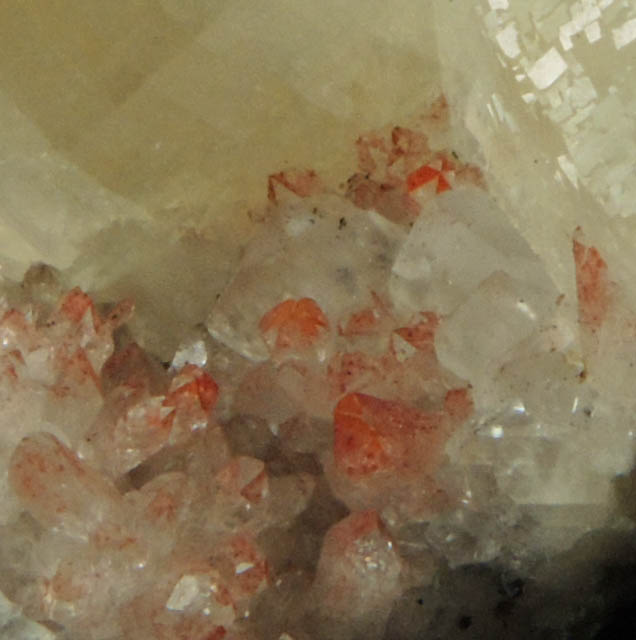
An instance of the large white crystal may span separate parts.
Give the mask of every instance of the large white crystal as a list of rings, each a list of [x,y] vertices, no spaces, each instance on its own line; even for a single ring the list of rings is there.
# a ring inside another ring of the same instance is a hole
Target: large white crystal
[[[497,271],[503,272],[531,287],[550,289],[550,280],[539,260],[510,223],[509,219],[492,197],[477,187],[468,186],[441,194],[427,205],[412,228],[393,265],[393,273],[400,278],[393,280],[392,287],[398,303],[406,297],[400,294],[404,279],[408,281],[407,285],[413,292],[408,306],[414,310],[425,308],[441,313],[449,313],[460,304],[489,276]]]
[[[531,284],[520,281],[501,271],[496,271],[480,283],[473,292],[467,295],[466,299],[453,310],[436,335],[436,351],[441,363],[461,377],[472,381],[481,390],[484,384],[489,384],[487,378],[495,373],[496,369],[512,358],[516,347],[549,322],[549,315],[554,306],[555,298],[552,290],[537,290]]]

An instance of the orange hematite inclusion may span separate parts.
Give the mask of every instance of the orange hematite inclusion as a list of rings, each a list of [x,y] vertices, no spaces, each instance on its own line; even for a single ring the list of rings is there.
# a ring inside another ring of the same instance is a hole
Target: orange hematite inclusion
[[[88,295],[79,288],[77,286],[65,295],[61,302],[60,309],[62,313],[75,323],[80,323],[86,312],[90,310],[94,324],[96,328],[101,324],[101,320],[95,310],[93,301]]]
[[[205,413],[209,413],[216,403],[218,395],[218,386],[214,380],[206,371],[195,365],[191,364],[186,364],[179,372],[175,379],[173,385],[177,387],[170,390],[163,403],[163,405],[168,407],[185,408],[192,404],[193,401],[198,403]]]
[[[582,323],[594,330],[599,329],[603,322],[608,311],[610,282],[608,278],[608,269],[607,264],[595,247],[588,247],[578,241],[576,234],[573,240],[573,252],[575,264],[578,302],[579,302],[579,316]],[[580,228],[577,228],[577,234],[580,234]]]
[[[360,539],[368,535],[381,528],[382,523],[378,514],[375,510],[369,510],[353,513],[333,526],[328,533],[325,542],[325,546],[328,547],[330,542],[335,542],[335,546],[344,553]]]
[[[378,294],[372,291],[373,304],[350,315],[345,324],[338,327],[339,335],[348,338],[359,336],[367,336],[375,334],[381,330],[382,322],[390,319],[391,315],[386,305]]]
[[[297,300],[291,299],[281,302],[263,316],[260,321],[259,325],[261,332],[266,336],[276,333],[274,344],[276,348],[290,348],[308,346],[315,342],[321,334],[329,326],[327,318],[317,303],[312,298],[304,298]]]
[[[431,471],[438,465],[442,448],[452,422],[460,422],[466,419],[473,409],[468,389],[455,389],[446,394],[444,411],[425,413],[399,403],[359,393],[351,393],[341,399],[334,411],[334,454],[336,465],[350,476],[367,476],[381,471],[398,470],[409,472]]]
[[[337,465],[344,468],[350,475],[368,475],[393,466],[390,454],[387,450],[389,446],[376,427],[365,420],[367,406],[379,403],[385,414],[394,407],[382,406],[383,401],[363,394],[354,393],[346,396],[339,402],[334,411],[334,454]]]
[[[413,326],[395,329],[395,333],[420,351],[430,351],[434,352],[434,342],[435,332],[439,325],[440,319],[436,313],[432,312],[421,312],[422,321]]]
[[[115,488],[98,472],[87,466],[74,451],[65,446],[54,435],[44,432],[40,432],[22,439],[12,455],[8,474],[9,481],[13,489],[22,502],[39,521],[49,526],[63,526],[70,517],[75,526],[90,527],[96,524],[88,515],[93,506],[103,501],[103,510],[107,511],[119,498]]]
[[[232,572],[235,582],[230,589],[234,598],[239,600],[257,592],[265,587],[269,579],[269,565],[264,555],[247,535],[240,534],[233,537],[229,544],[229,559],[234,564]]]
[[[410,192],[414,191],[425,184],[437,179],[436,193],[442,193],[452,188],[450,184],[444,175],[444,172],[454,170],[454,164],[444,158],[441,163],[441,168],[439,169],[427,164],[422,166],[408,175],[406,179],[407,189]]]
[[[288,170],[269,175],[268,180],[268,191],[267,189],[268,200],[273,203],[277,203],[279,196],[279,186],[302,198],[310,196],[321,192],[324,188],[322,182],[314,170]]]
[[[462,422],[468,419],[472,413],[474,408],[469,386],[469,388],[450,389],[446,394],[444,404],[444,411],[450,418],[458,422]]]

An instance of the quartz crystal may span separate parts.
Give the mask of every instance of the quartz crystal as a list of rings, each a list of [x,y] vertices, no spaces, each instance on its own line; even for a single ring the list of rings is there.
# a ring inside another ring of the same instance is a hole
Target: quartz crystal
[[[72,88],[65,66],[74,59],[73,77],[91,89],[69,91],[42,111],[29,75],[18,73],[17,58],[26,57],[16,24],[34,41],[42,28],[25,6],[0,9],[0,32],[15,49],[0,62],[0,111],[11,125],[0,143],[7,156],[0,182],[14,200],[0,209],[0,638],[58,640],[409,640],[422,637],[608,637],[616,628],[604,616],[629,609],[636,586],[634,475],[636,312],[633,215],[636,196],[633,59],[636,43],[636,8],[619,0],[481,0],[469,3],[367,3],[368,20],[357,9],[276,1],[270,14],[245,3],[162,2],[118,7],[132,18],[151,16],[143,35],[119,37],[120,18],[86,6],[76,17],[82,28],[102,24],[106,38],[76,38],[56,8],[46,8],[59,39],[49,82]],[[60,116],[76,108],[86,132],[72,132]],[[305,137],[297,120],[279,126],[284,112],[313,118]],[[259,124],[250,109],[272,103]],[[35,67],[47,59],[34,43]],[[46,208],[51,228],[36,224]],[[374,104],[365,82],[383,95]]]

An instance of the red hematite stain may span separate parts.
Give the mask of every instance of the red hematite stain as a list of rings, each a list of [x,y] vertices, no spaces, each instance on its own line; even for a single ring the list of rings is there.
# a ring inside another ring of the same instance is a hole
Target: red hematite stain
[[[454,426],[462,422],[472,413],[473,405],[469,389],[452,389],[446,393],[443,411],[423,412],[395,401],[391,401],[360,393],[351,393],[342,398],[334,410],[334,457],[337,466],[351,477],[364,477],[383,471],[420,472],[433,470],[439,463],[444,443]]]
[[[336,464],[350,475],[356,476],[373,474],[383,470],[408,467],[417,432],[435,433],[441,425],[442,414],[426,414],[396,402],[384,400],[361,393],[353,393],[343,397],[334,410],[334,452]]]
[[[315,171],[311,170],[292,170],[271,174],[268,178],[268,200],[273,203],[278,202],[278,191],[281,187],[291,192],[300,197],[307,197],[319,193],[324,189],[321,181]]]
[[[243,596],[255,593],[267,582],[269,574],[269,569],[267,561],[265,557],[245,535],[237,535],[231,540],[229,548],[230,557],[235,568],[235,575],[239,586],[240,592],[237,596]],[[247,568],[241,570],[243,563]]]
[[[444,404],[444,408],[447,415],[453,420],[459,423],[464,421],[473,413],[474,405],[469,388],[450,389],[446,394]]]
[[[407,178],[407,187],[409,192],[413,191],[423,185],[437,178],[440,174],[440,172],[432,167],[425,165],[410,174]]]
[[[422,321],[413,326],[398,328],[395,333],[417,349],[423,351],[434,351],[434,340],[435,332],[439,325],[440,320],[438,315],[433,312],[421,312]]]
[[[337,396],[356,389],[372,380],[381,378],[385,373],[386,369],[382,360],[360,352],[337,353],[331,360],[328,366],[328,380],[333,394]]]
[[[366,336],[372,335],[381,329],[382,321],[390,318],[390,313],[387,307],[378,294],[371,292],[373,300],[373,304],[351,314],[344,325],[338,326],[338,334],[345,337]]]
[[[62,396],[66,395],[71,383],[82,383],[89,380],[94,384],[97,389],[101,391],[101,381],[94,369],[85,350],[81,348],[70,354],[63,347],[60,351],[57,357],[57,364],[63,374],[62,378],[53,389],[56,394]]]
[[[240,490],[240,494],[247,500],[252,503],[258,503],[263,498],[267,491],[268,481],[265,471],[262,472]]]
[[[212,410],[216,402],[218,395],[218,386],[212,377],[206,372],[196,365],[188,364],[181,369],[176,380],[190,380],[179,386],[170,392],[166,397],[164,402],[164,406],[172,406],[183,409],[193,402],[198,403],[203,411],[207,413]]]
[[[69,486],[80,486],[86,482],[87,471],[79,458],[49,433],[41,433],[36,435],[23,438],[12,455],[9,471],[9,482],[26,508],[39,518],[56,521],[58,516],[68,510]]]
[[[276,334],[275,345],[278,348],[300,347],[309,345],[316,341],[322,332],[328,328],[328,320],[318,304],[312,298],[304,298],[297,300],[291,299],[281,302],[263,316],[260,321],[259,326],[263,334]]]
[[[436,169],[428,165],[425,165],[408,175],[406,180],[408,192],[411,192],[428,183],[437,180],[436,193],[440,194],[445,191],[450,190],[451,186],[443,174],[444,163],[442,163],[442,170]]]
[[[351,475],[368,475],[390,467],[391,461],[380,434],[359,415],[364,411],[360,405],[361,399],[361,394],[352,394],[343,398],[336,408],[335,415],[335,432],[334,451],[336,463],[347,471]]]
[[[368,335],[373,333],[378,321],[378,313],[373,309],[369,308],[352,314],[344,327],[339,330],[340,335],[347,337],[361,335]]]
[[[381,521],[376,511],[372,510],[353,513],[333,526],[327,534],[325,543],[336,542],[334,547],[344,551],[353,546],[359,540],[379,529],[382,525]]]
[[[588,247],[577,240],[576,235],[573,241],[573,252],[574,256],[580,321],[593,330],[599,329],[605,318],[609,307],[610,287],[607,264],[595,247]],[[581,228],[577,228],[578,235]]]
[[[151,520],[158,521],[173,522],[176,518],[177,506],[177,499],[173,494],[163,489],[162,488],[152,500],[148,506],[147,511],[147,515]]]
[[[438,179],[436,193],[438,194],[442,193],[452,188],[450,184],[441,172]]]
[[[95,311],[92,299],[80,289],[76,287],[69,292],[62,300],[60,308],[63,314],[67,316],[72,322],[79,323],[82,319],[88,310],[91,312],[95,328],[100,324],[100,319]]]

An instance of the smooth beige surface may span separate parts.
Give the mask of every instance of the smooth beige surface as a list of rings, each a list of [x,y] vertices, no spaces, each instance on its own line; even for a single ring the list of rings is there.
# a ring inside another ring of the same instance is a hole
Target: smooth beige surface
[[[168,357],[184,327],[204,318],[231,271],[249,231],[249,211],[265,204],[268,174],[289,167],[314,168],[334,186],[347,178],[354,168],[354,142],[359,133],[417,114],[439,90],[431,3],[410,0],[347,2],[336,0],[275,0],[263,3],[250,0],[13,0],[0,3],[0,267],[5,276],[18,279],[31,261],[42,260],[70,270],[72,280],[108,299],[134,295],[138,305],[136,330],[149,347]]]
[[[311,166],[338,179],[352,162],[352,141],[360,131],[415,113],[426,101],[436,82],[435,45],[428,3],[403,0],[387,3],[377,0],[364,2],[277,0],[271,2],[203,0],[35,0],[0,3],[0,91],[24,119],[18,126],[34,128],[42,138],[41,144],[96,184],[148,211],[167,209],[187,218],[205,216],[236,218],[235,204],[256,206],[262,198],[267,174],[288,166]],[[1,136],[13,135],[2,126]]]

